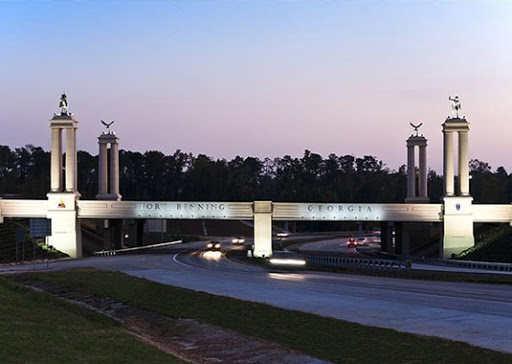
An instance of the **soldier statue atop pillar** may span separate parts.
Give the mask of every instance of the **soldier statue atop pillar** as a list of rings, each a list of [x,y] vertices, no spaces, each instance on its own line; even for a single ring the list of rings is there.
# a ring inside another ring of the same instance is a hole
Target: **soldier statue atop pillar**
[[[72,118],[73,114],[69,111],[69,104],[67,99],[67,95],[64,91],[61,95],[59,103],[60,113],[61,114],[54,113],[54,119],[65,119]]]
[[[455,96],[453,99],[450,95],[448,98],[450,102],[451,100],[452,106],[451,104],[452,109],[452,113],[451,117],[446,118],[449,119],[461,119],[461,120],[465,119],[465,117],[461,117],[459,116],[459,112],[461,109],[461,104],[458,96]]]
[[[61,116],[67,116],[69,115],[68,106],[67,96],[66,96],[65,92],[63,92],[60,100],[59,106],[61,109]]]

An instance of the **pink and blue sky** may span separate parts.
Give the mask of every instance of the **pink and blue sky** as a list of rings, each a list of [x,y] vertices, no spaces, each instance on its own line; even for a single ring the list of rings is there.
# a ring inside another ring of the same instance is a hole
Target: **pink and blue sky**
[[[33,144],[48,150],[50,144],[49,119],[57,112],[61,91],[67,92],[71,111],[79,122],[78,148],[97,155],[97,137],[104,129],[100,122],[115,120],[113,128],[120,138],[121,148],[136,151],[159,150],[169,155],[176,150],[230,159],[237,155],[261,157],[302,156],[304,150],[309,149],[326,157],[329,153],[377,156],[392,170],[406,163],[405,141],[412,132],[410,122],[423,124],[420,130],[429,140],[428,163],[430,168],[442,172],[442,140],[441,125],[451,111],[448,96],[460,96],[463,112],[470,124],[470,156],[490,163],[494,170],[501,165],[512,173],[512,1],[112,1],[10,1],[0,0],[0,144],[15,147]]]

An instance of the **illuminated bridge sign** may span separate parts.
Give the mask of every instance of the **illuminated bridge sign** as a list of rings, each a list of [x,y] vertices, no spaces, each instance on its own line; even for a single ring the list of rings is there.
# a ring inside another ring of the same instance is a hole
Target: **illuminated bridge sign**
[[[330,203],[274,203],[273,220],[300,220],[317,221],[319,220],[330,221],[399,221],[437,222],[442,220],[441,210],[442,212],[442,204],[370,204],[352,203],[348,204]]]
[[[208,219],[231,220],[251,220],[253,217],[252,202],[211,202],[159,201],[77,201],[78,213],[78,218],[127,218],[134,219]]]
[[[78,218],[121,218],[164,219],[208,219],[231,220],[253,220],[253,202],[195,202],[175,201],[171,202],[159,201],[77,201],[78,213]],[[442,204],[372,204],[304,203],[287,203],[273,202],[272,207],[271,218],[275,220],[336,221],[401,221],[438,222],[442,220]]]

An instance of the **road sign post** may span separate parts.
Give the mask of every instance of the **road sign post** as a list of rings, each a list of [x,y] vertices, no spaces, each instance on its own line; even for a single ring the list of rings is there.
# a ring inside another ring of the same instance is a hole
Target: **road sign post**
[[[30,220],[30,235],[35,238],[40,238],[44,237],[46,245],[47,250],[46,257],[47,269],[49,265],[49,251],[48,238],[51,234],[51,219],[47,219],[39,218],[41,219],[34,218]],[[35,246],[34,248],[34,259],[35,257]]]

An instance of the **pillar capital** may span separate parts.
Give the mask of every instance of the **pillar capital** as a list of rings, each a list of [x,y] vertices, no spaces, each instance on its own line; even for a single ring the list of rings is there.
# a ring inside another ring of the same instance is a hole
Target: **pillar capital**
[[[51,119],[50,120],[50,127],[53,128],[67,128],[72,127],[77,128],[78,126],[78,121],[73,118],[72,116],[68,115],[56,115]]]
[[[272,214],[273,210],[273,206],[272,201],[254,201],[252,206],[253,212],[254,213],[263,213]]]
[[[456,132],[460,131],[469,130],[469,122],[464,118],[449,118],[445,120],[446,121],[442,124],[443,130],[443,132],[448,131],[452,131]]]
[[[98,142],[101,144],[117,144],[119,143],[119,139],[115,133],[111,132],[109,133],[102,133],[98,138]]]
[[[407,142],[407,147],[422,146],[427,146],[427,140],[423,135],[419,136],[416,136],[412,135],[407,139],[406,144]]]

